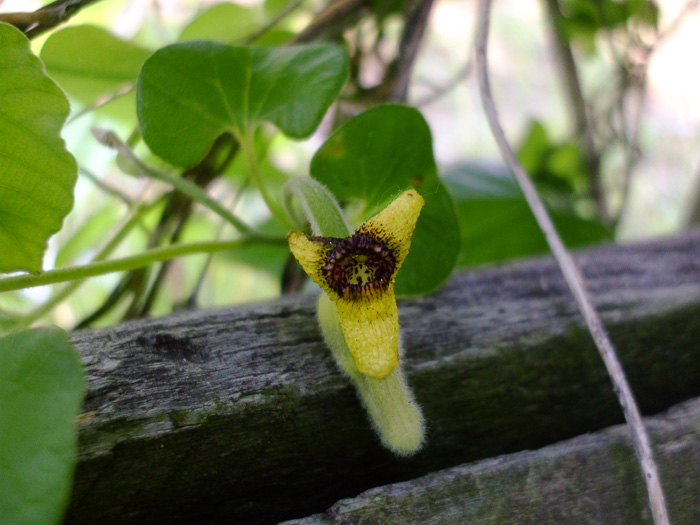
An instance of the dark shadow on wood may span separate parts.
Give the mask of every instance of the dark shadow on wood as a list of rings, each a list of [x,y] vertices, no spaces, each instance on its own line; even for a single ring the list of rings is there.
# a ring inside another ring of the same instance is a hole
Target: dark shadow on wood
[[[653,522],[648,508],[646,491],[630,441],[628,427],[618,426],[532,451],[526,451],[458,466],[404,482],[370,489],[354,498],[339,501],[324,513],[286,522],[285,525],[332,525],[366,523],[377,525],[402,525],[413,523],[528,525],[631,524]],[[646,419],[645,423],[656,449],[672,520],[675,525],[691,525],[700,523],[700,506],[696,503],[700,489],[700,397],[671,408],[668,414]]]

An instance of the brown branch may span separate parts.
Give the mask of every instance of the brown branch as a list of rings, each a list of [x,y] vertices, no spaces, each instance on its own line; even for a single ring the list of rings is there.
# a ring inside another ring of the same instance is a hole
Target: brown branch
[[[270,21],[258,30],[253,33],[245,39],[245,45],[251,45],[275,26],[287,16],[299,7],[305,0],[295,0],[287,6],[281,11]]]
[[[490,87],[487,63],[487,47],[491,4],[490,0],[482,0],[479,5],[479,27],[477,37],[477,71],[483,107],[493,134],[505,160],[517,181],[540,227],[584,318],[603,360],[629,427],[635,451],[647,488],[655,525],[669,525],[669,520],[665,500],[650,442],[640,415],[639,409],[615,350],[589,297],[584,280],[573,258],[565,248],[530,178],[519,164],[502,128]]]
[[[331,33],[337,28],[343,29],[350,21],[353,22],[358,19],[365,7],[369,6],[369,0],[333,0],[326,8],[314,17],[307,27],[294,38],[293,43],[303,43],[318,39],[323,35]]]
[[[39,9],[33,12],[5,13],[0,14],[0,21],[13,25],[31,39],[65,22],[82,9],[101,0],[58,0]]]
[[[183,177],[190,178],[199,186],[203,188],[208,186],[212,181],[220,175],[233,160],[239,149],[238,144],[231,134],[224,134],[217,138],[209,152],[197,165],[183,173]],[[191,216],[193,201],[184,195],[174,192],[162,216],[158,227],[151,242],[156,247],[172,228],[169,239],[169,244],[177,242]],[[136,303],[140,301],[139,297],[134,297],[132,316],[145,316],[149,314],[151,309],[173,261],[164,261],[160,267],[142,303],[136,308]],[[226,152],[224,159],[220,158],[222,150]],[[171,221],[175,221],[174,226]]]
[[[599,172],[600,159],[595,146],[593,128],[589,119],[587,107],[581,86],[578,72],[568,37],[562,24],[563,17],[557,0],[546,0],[546,5],[551,24],[554,39],[553,40],[560,63],[566,94],[569,100],[575,122],[575,132],[580,142],[591,185],[592,196],[599,207],[601,215],[605,220],[609,220],[609,213]]]
[[[409,83],[419,48],[423,39],[433,5],[433,0],[421,0],[419,4],[414,8],[406,19],[404,29],[400,43],[399,54],[395,69],[396,73],[391,94],[389,100],[395,102],[405,102],[407,98]]]

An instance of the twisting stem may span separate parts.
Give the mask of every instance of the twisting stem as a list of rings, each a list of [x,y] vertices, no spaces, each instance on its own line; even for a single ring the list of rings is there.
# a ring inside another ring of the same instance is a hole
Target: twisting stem
[[[91,131],[95,137],[101,144],[114,149],[126,157],[138,167],[142,174],[169,184],[195,201],[205,206],[228,221],[239,231],[243,233],[252,233],[252,228],[223,207],[220,203],[208,196],[206,192],[195,184],[181,177],[177,177],[165,172],[161,172],[147,165],[132,152],[130,148],[113,133],[109,131],[95,128]]]
[[[247,164],[250,178],[260,192],[264,200],[273,216],[286,227],[291,229],[293,226],[285,213],[272,198],[262,178],[259,167],[254,145],[254,133],[248,133],[248,134],[237,137],[241,146],[241,149]]]
[[[483,107],[496,141],[506,162],[513,173],[542,231],[587,324],[589,330],[598,348],[613,383],[614,388],[631,432],[634,448],[643,473],[649,496],[653,518],[656,525],[669,525],[669,520],[664,496],[648,436],[644,427],[638,407],[614,348],[586,291],[583,278],[573,259],[564,246],[534,186],[525,172],[518,162],[506,138],[500,122],[490,88],[487,64],[487,47],[491,0],[480,0],[479,27],[477,37],[477,71]]]
[[[146,212],[150,210],[158,201],[148,204],[140,204],[134,207],[129,218],[112,238],[99,252],[94,258],[93,262],[101,261],[108,257],[112,252],[131,231],[136,225],[140,224]],[[73,281],[51,296],[46,302],[35,309],[22,318],[21,323],[24,327],[29,325],[47,313],[55,306],[64,300],[76,290],[81,285],[83,281]]]
[[[0,293],[21,289],[77,280],[115,272],[130,270],[147,266],[152,264],[187,255],[213,253],[243,248],[255,243],[286,245],[286,240],[282,238],[252,236],[241,239],[226,241],[209,241],[177,244],[145,251],[141,253],[120,259],[94,262],[83,266],[70,267],[48,271],[37,275],[26,274],[0,279]]]
[[[133,203],[130,197],[123,193],[118,189],[106,183],[95,174],[83,166],[79,166],[79,172],[89,180],[98,188],[107,194],[116,198],[123,202],[127,207],[131,207]]]

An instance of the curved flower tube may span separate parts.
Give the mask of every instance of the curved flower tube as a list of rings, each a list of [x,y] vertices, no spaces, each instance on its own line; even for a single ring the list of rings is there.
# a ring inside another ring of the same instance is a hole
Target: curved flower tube
[[[322,288],[335,305],[343,335],[357,367],[361,373],[378,378],[383,378],[395,368],[399,361],[399,332],[398,313],[394,291],[395,278],[409,251],[412,235],[424,201],[415,190],[407,190],[382,211],[362,224],[352,236],[343,239],[327,237],[307,236],[298,231],[291,231],[287,238],[292,252],[310,278]]]

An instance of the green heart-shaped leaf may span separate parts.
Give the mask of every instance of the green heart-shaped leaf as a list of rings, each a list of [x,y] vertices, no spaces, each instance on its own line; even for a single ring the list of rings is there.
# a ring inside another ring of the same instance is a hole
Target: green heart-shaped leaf
[[[310,171],[312,176],[327,186],[340,201],[361,200],[364,210],[360,220],[379,212],[391,199],[412,186],[422,195],[426,202],[416,226],[409,254],[396,278],[396,294],[412,295],[430,292],[442,284],[453,270],[460,247],[459,227],[453,204],[438,176],[432,149],[432,139],[430,130],[422,115],[414,108],[396,105],[384,105],[370,109],[344,124],[320,148],[312,160]]]
[[[73,206],[73,190],[77,176],[77,163],[66,150],[59,133],[69,112],[69,104],[64,94],[46,74],[39,59],[31,53],[27,38],[12,26],[0,22],[0,69],[2,76],[0,87],[0,272],[22,271],[41,272],[42,259],[49,237],[61,228],[63,220]]]
[[[55,329],[35,329],[13,334],[0,339],[0,444],[0,513],[3,523],[32,524],[52,524],[59,523],[68,502],[76,456],[77,444],[76,416],[81,407],[85,392],[85,380],[79,356],[65,332]]]
[[[240,137],[247,137],[263,122],[271,122],[291,138],[304,138],[313,132],[346,80],[348,67],[347,54],[340,46],[320,45],[279,48],[260,48],[238,47],[212,42],[199,41],[171,45],[161,49],[146,61],[139,76],[137,92],[137,112],[144,139],[153,152],[174,164],[184,166],[193,165],[204,156],[217,136],[229,130]]]

